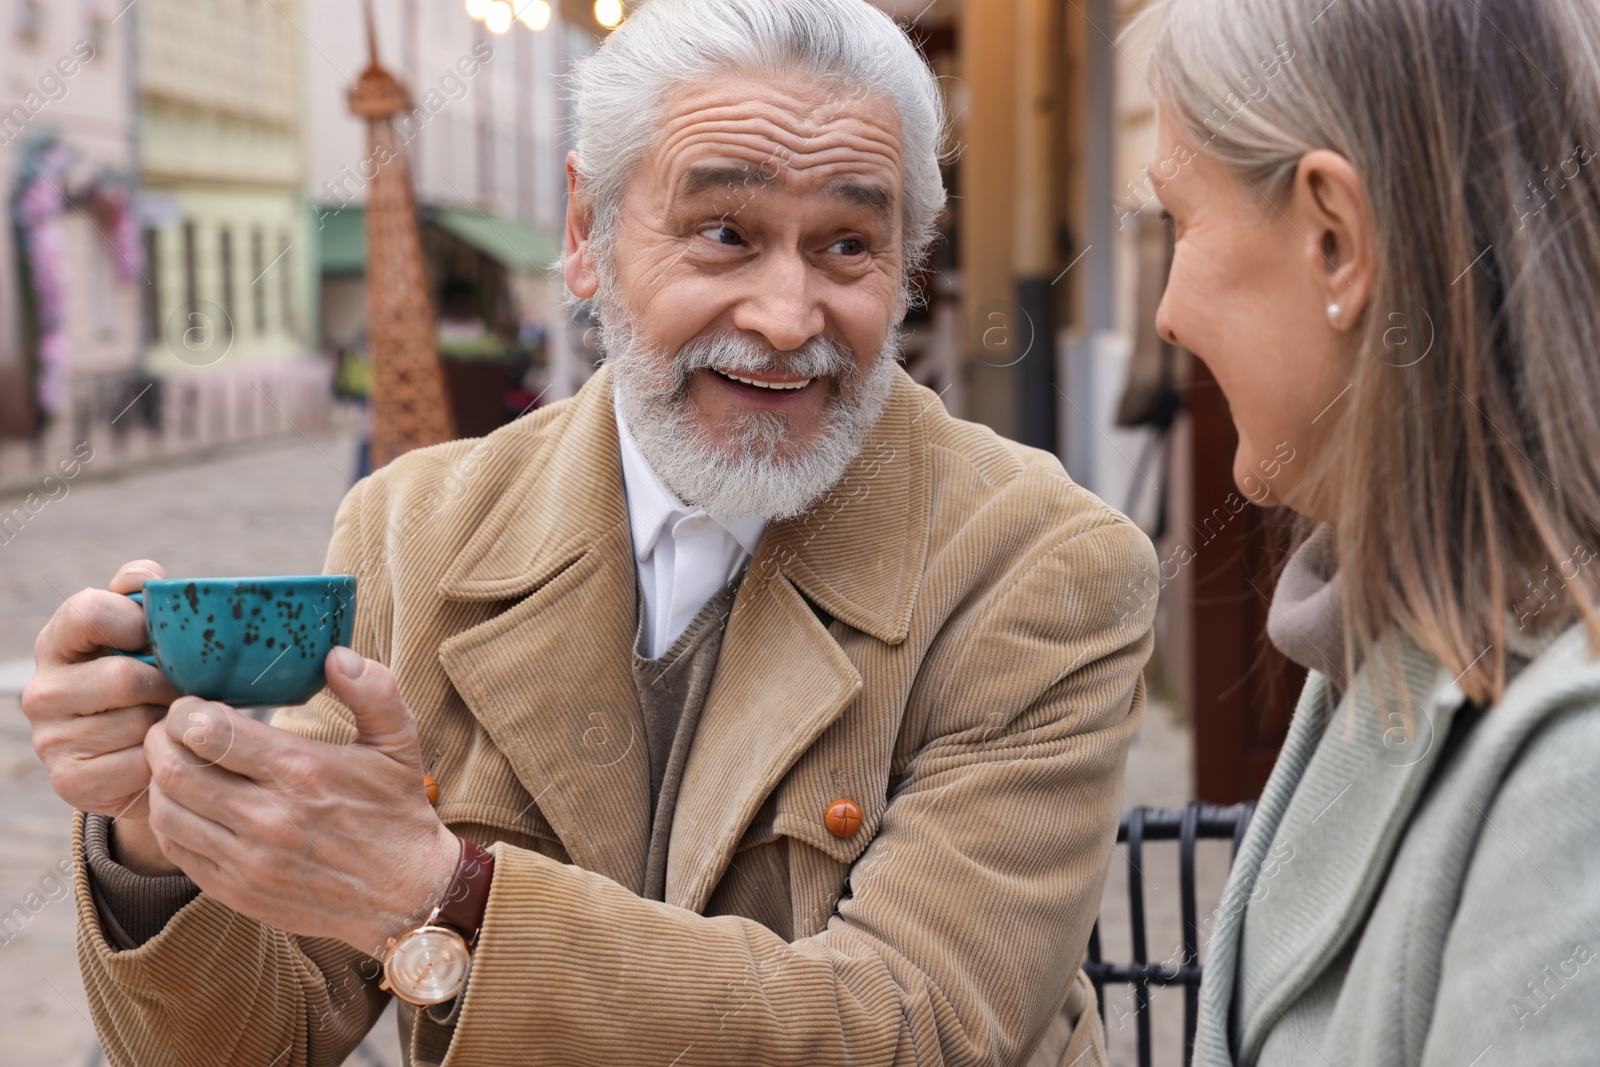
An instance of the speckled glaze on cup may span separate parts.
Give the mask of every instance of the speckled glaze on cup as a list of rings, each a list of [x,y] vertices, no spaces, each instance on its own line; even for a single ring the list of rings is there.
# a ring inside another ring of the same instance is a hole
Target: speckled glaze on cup
[[[143,592],[130,595],[143,603],[151,655],[126,653],[158,667],[178,691],[242,708],[288,706],[303,703],[325,686],[324,661],[332,647],[350,644],[355,608],[356,579],[348,575],[146,580]]]

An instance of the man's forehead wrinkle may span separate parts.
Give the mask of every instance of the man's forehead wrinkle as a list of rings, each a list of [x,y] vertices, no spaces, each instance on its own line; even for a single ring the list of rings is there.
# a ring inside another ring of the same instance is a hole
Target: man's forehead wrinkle
[[[789,177],[825,180],[839,174],[853,174],[865,181],[876,181],[893,186],[901,179],[897,158],[867,146],[836,146],[800,155],[774,155],[766,145],[758,143],[737,143],[717,138],[689,147],[662,161],[666,177],[680,188],[693,175],[697,188],[779,184]]]
[[[803,78],[727,76],[687,86],[667,96],[662,113],[664,127],[694,116],[730,113],[738,118],[760,114],[791,125],[800,133],[809,132],[805,128],[840,118],[860,117],[873,112],[882,113],[894,127],[895,135],[899,135],[899,113],[891,97],[867,89],[835,85]],[[796,86],[803,87],[800,93],[789,91]]]
[[[698,128],[658,147],[657,164],[669,187],[683,194],[721,187],[749,188],[781,182],[786,176],[807,177],[821,182],[845,174],[868,184],[879,183],[897,192],[903,177],[898,145],[879,137],[840,134],[793,149],[747,127],[738,130]]]
[[[898,164],[902,153],[899,116],[891,102],[870,96],[843,98],[834,96],[777,103],[771,97],[782,92],[771,85],[762,85],[743,98],[730,98],[728,91],[692,93],[676,100],[677,107],[668,107],[657,138],[657,152],[669,152],[674,145],[704,130],[727,136],[758,136],[781,154],[801,152],[813,145],[839,140],[883,146]]]
[[[897,137],[867,122],[856,120],[831,124],[828,128],[803,136],[762,120],[745,117],[698,121],[665,131],[655,149],[661,158],[670,159],[688,149],[710,143],[753,154],[757,158],[804,165],[808,159],[840,151],[853,151],[864,155],[885,157],[897,171],[901,163],[901,146]]]
[[[670,113],[662,123],[663,133],[669,133],[684,126],[705,122],[743,121],[765,123],[796,138],[807,139],[822,135],[828,127],[844,124],[860,124],[875,128],[894,127],[883,131],[899,140],[898,116],[891,105],[869,98],[831,99],[804,103],[793,108],[775,105],[767,101],[719,101]]]

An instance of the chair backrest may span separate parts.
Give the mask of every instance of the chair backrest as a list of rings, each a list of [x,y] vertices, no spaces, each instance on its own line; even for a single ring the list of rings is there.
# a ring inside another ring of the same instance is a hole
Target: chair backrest
[[[1118,844],[1126,844],[1132,961],[1125,963],[1110,963],[1102,960],[1098,922],[1092,931],[1083,968],[1095,987],[1103,1023],[1105,1016],[1105,986],[1110,983],[1131,985],[1133,991],[1139,1067],[1151,1067],[1152,1041],[1150,1018],[1150,986],[1183,986],[1185,998],[1183,1064],[1190,1067],[1195,1031],[1201,975],[1195,877],[1195,843],[1200,840],[1230,840],[1234,856],[1254,813],[1255,804],[1247,803],[1224,808],[1192,802],[1179,809],[1132,808],[1124,813],[1118,833]],[[1145,841],[1178,841],[1182,941],[1178,962],[1149,962],[1144,889]]]

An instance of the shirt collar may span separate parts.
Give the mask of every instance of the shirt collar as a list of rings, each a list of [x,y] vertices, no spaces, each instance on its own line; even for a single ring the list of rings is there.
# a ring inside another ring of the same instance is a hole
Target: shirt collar
[[[617,407],[616,417],[632,540],[636,562],[643,563],[652,556],[660,536],[682,517],[703,513],[702,509],[684,504],[662,481],[639,449],[621,411]],[[768,523],[761,516],[740,516],[724,522],[713,520],[749,554],[753,556]]]

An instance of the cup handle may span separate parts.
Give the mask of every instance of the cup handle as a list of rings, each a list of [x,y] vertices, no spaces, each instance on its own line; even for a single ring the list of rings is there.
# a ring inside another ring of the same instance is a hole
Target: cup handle
[[[159,666],[152,654],[135,652],[114,648],[109,650],[115,654],[132,658],[151,666]],[[142,591],[136,591],[125,595],[138,604],[143,605]]]

